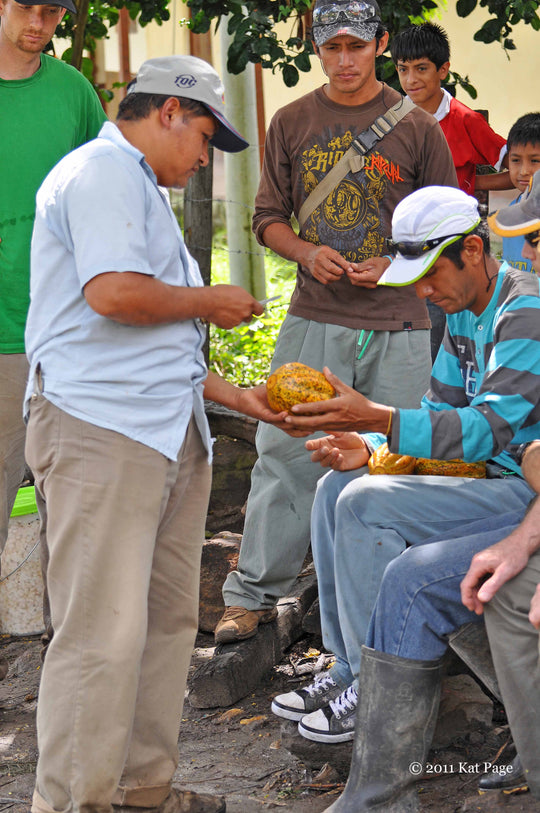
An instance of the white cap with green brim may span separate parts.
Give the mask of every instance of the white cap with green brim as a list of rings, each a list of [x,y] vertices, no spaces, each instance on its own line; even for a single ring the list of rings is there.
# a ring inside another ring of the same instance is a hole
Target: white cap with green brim
[[[477,199],[459,189],[445,186],[427,186],[415,191],[402,200],[395,208],[392,220],[392,238],[386,242],[389,252],[396,256],[378,282],[379,285],[402,286],[412,284],[422,277],[433,265],[445,248],[473,230],[480,222]]]
[[[489,215],[488,222],[491,229],[496,233],[506,237],[524,235],[540,229],[540,172],[536,172],[530,180],[528,188],[518,203],[499,210]]]
[[[224,87],[218,74],[210,64],[200,58],[192,56],[176,55],[176,56],[152,58],[142,64],[135,79],[128,85],[127,93],[145,93],[188,98],[200,102],[218,121],[218,130],[209,143],[220,149],[227,152],[238,152],[249,146],[247,142],[225,117]]]

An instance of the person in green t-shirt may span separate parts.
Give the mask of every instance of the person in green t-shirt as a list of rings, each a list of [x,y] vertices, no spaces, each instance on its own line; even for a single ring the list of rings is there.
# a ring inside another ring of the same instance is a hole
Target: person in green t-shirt
[[[24,475],[24,453],[25,429],[22,417],[22,404],[28,370],[24,344],[24,330],[29,301],[29,264],[36,191],[51,168],[68,152],[96,136],[106,118],[94,88],[76,69],[42,52],[53,36],[66,11],[77,13],[72,0],[0,0],[0,171],[2,182],[0,186],[0,553],[7,539],[9,518],[17,492]],[[0,679],[6,676],[7,665],[0,657]]]

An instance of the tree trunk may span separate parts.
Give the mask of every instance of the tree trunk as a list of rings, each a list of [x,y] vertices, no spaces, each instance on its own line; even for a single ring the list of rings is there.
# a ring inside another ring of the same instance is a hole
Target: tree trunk
[[[212,224],[213,161],[213,149],[209,146],[209,162],[207,166],[202,168],[190,178],[184,192],[184,237],[186,245],[190,253],[198,263],[205,286],[211,283]],[[205,358],[208,363],[208,338],[204,348]]]
[[[86,24],[88,16],[89,4],[89,0],[79,0],[78,5],[78,11],[76,19],[75,33],[73,38],[71,63],[77,70],[81,69],[84,46],[85,32]]]

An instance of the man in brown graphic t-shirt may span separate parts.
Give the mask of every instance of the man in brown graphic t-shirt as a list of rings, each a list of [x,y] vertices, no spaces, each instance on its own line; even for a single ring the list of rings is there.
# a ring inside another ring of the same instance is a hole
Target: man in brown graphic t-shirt
[[[375,58],[386,50],[388,39],[376,1],[316,0],[313,15],[313,33],[315,49],[329,82],[278,111],[271,121],[266,138],[264,165],[255,205],[253,228],[260,243],[298,264],[296,287],[276,345],[272,368],[297,360],[320,370],[326,365],[342,380],[372,400],[404,408],[416,408],[428,386],[431,365],[429,331],[430,323],[425,304],[408,288],[377,287],[376,282],[389,264],[383,245],[390,233],[392,213],[397,203],[416,188],[428,185],[458,186],[451,155],[436,119],[415,107],[366,155],[363,168],[349,172],[307,219],[297,236],[291,225],[292,214],[298,217],[303,202],[348,149],[353,139],[401,99],[400,94],[376,78]],[[265,424],[258,429],[257,448],[259,457],[253,471],[238,569],[228,576],[223,589],[226,611],[216,628],[217,642],[240,640],[255,634],[258,624],[275,619],[277,599],[286,595],[302,566],[310,542],[310,511],[320,470],[310,461],[302,439],[294,439]]]

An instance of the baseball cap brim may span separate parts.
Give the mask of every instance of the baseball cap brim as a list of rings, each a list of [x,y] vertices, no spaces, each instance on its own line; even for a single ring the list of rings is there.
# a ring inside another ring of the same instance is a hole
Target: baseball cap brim
[[[314,25],[312,30],[314,42],[318,46],[325,44],[328,40],[341,35],[349,35],[365,41],[372,41],[375,37],[380,22],[376,20],[372,22],[345,23],[339,22],[327,25]]]
[[[418,280],[427,273],[446,247],[460,239],[461,235],[453,235],[434,248],[424,253],[420,257],[407,258],[398,253],[394,259],[379,280],[378,284],[398,287],[412,284]]]
[[[540,172],[536,172],[532,177],[529,183],[529,187],[517,202],[488,215],[488,224],[495,233],[505,237],[520,236],[540,228]]]
[[[507,237],[517,236],[521,236],[533,231],[540,229],[540,215],[535,216],[525,212],[517,205],[498,210],[487,217],[489,227],[497,234]],[[520,210],[514,213],[513,209]]]
[[[15,0],[21,5],[29,6],[34,5],[51,5],[58,6],[67,10],[72,13],[77,14],[77,9],[72,0]]]
[[[208,104],[203,104],[207,108],[217,120],[219,124],[217,132],[210,141],[213,146],[223,151],[233,153],[240,152],[250,145],[222,114]]]

